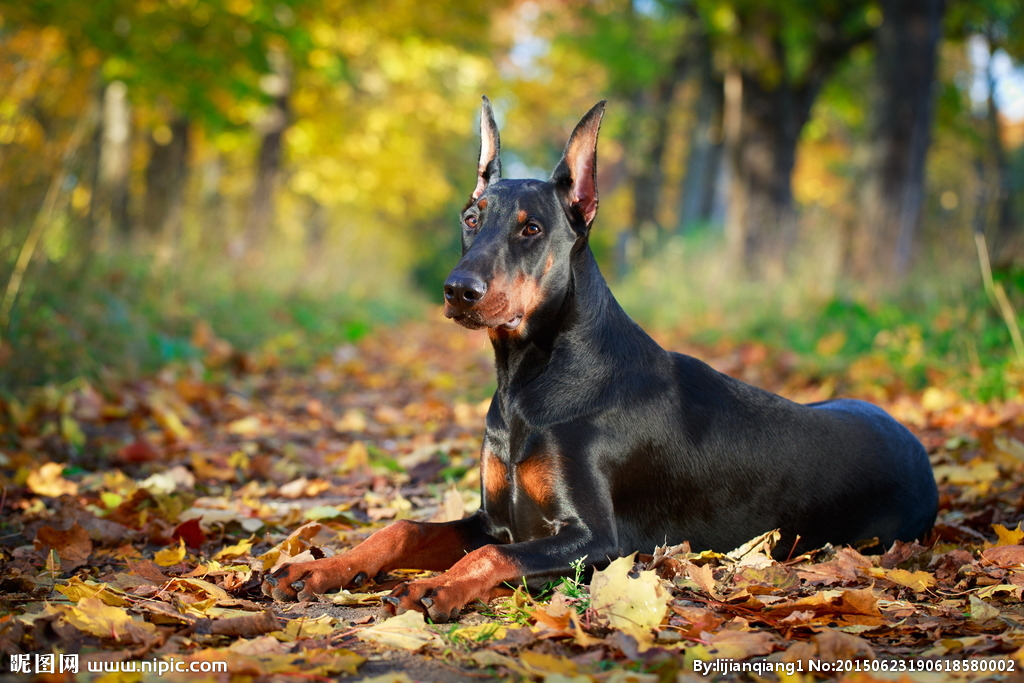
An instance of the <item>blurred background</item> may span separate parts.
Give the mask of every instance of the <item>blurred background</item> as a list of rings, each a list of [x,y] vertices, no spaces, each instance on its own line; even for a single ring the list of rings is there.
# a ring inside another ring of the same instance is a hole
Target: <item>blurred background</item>
[[[458,214],[475,182],[479,96],[492,98],[501,130],[505,176],[548,176],[576,120],[600,98],[610,100],[598,152],[601,206],[592,246],[625,309],[669,338],[705,344],[746,337],[799,354],[823,370],[869,359],[866,372],[897,374],[913,388],[946,381],[985,399],[1019,394],[1024,373],[1021,319],[1024,291],[1024,9],[1017,0],[706,0],[421,2],[417,0],[0,0],[0,390],[84,377],[127,376],[224,350],[263,351],[302,365],[384,325],[439,315],[441,282],[458,255]]]

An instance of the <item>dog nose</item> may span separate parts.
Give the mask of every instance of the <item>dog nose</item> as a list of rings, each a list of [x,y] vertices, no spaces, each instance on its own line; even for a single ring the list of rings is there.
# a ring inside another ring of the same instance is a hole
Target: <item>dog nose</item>
[[[444,285],[444,294],[446,302],[455,307],[462,309],[470,308],[482,299],[488,289],[486,283],[480,278],[468,273],[456,271],[450,274]]]

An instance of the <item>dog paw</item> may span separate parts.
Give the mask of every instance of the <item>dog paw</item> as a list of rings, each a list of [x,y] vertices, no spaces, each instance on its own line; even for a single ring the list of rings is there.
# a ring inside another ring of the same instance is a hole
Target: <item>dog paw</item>
[[[344,564],[339,564],[338,558],[326,558],[309,562],[295,563],[284,566],[264,578],[262,585],[262,592],[275,600],[283,602],[296,601],[304,602],[313,600],[319,595],[345,587],[357,587],[365,583],[368,577],[366,572],[354,569]]]
[[[465,603],[451,587],[426,580],[421,580],[399,586],[389,595],[382,599],[385,612],[392,616],[411,610],[422,612],[437,624],[456,619]]]

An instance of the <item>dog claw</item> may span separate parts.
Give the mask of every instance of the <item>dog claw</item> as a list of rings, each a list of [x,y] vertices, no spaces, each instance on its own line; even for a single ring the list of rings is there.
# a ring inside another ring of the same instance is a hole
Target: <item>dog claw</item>
[[[351,586],[356,588],[360,587],[367,581],[368,577],[365,572],[360,571],[352,578],[351,582]]]
[[[302,592],[305,586],[305,580],[298,580],[291,583],[290,587],[298,593]]]

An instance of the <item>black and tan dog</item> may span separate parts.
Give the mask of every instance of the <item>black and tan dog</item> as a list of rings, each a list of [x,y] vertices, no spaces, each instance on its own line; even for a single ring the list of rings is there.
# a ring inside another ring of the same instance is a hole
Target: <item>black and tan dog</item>
[[[503,582],[566,573],[579,557],[599,566],[614,557],[688,540],[695,549],[731,550],[762,532],[781,529],[780,554],[871,539],[884,546],[896,540],[920,539],[933,526],[938,493],[925,451],[911,433],[878,407],[852,399],[801,405],[720,374],[699,360],[664,350],[627,316],[610,293],[587,242],[597,210],[596,147],[604,102],[590,110],[573,131],[562,158],[548,181],[501,179],[498,130],[485,97],[481,119],[481,149],[476,186],[461,217],[463,255],[444,285],[445,315],[467,328],[487,328],[496,356],[497,389],[490,407],[482,450],[482,507],[474,516],[448,523],[397,522],[339,556],[285,566],[264,582],[264,591],[278,600],[306,599],[401,567],[449,571],[400,586],[385,600],[394,611],[421,610],[437,621],[452,618],[470,601],[487,598]]]

